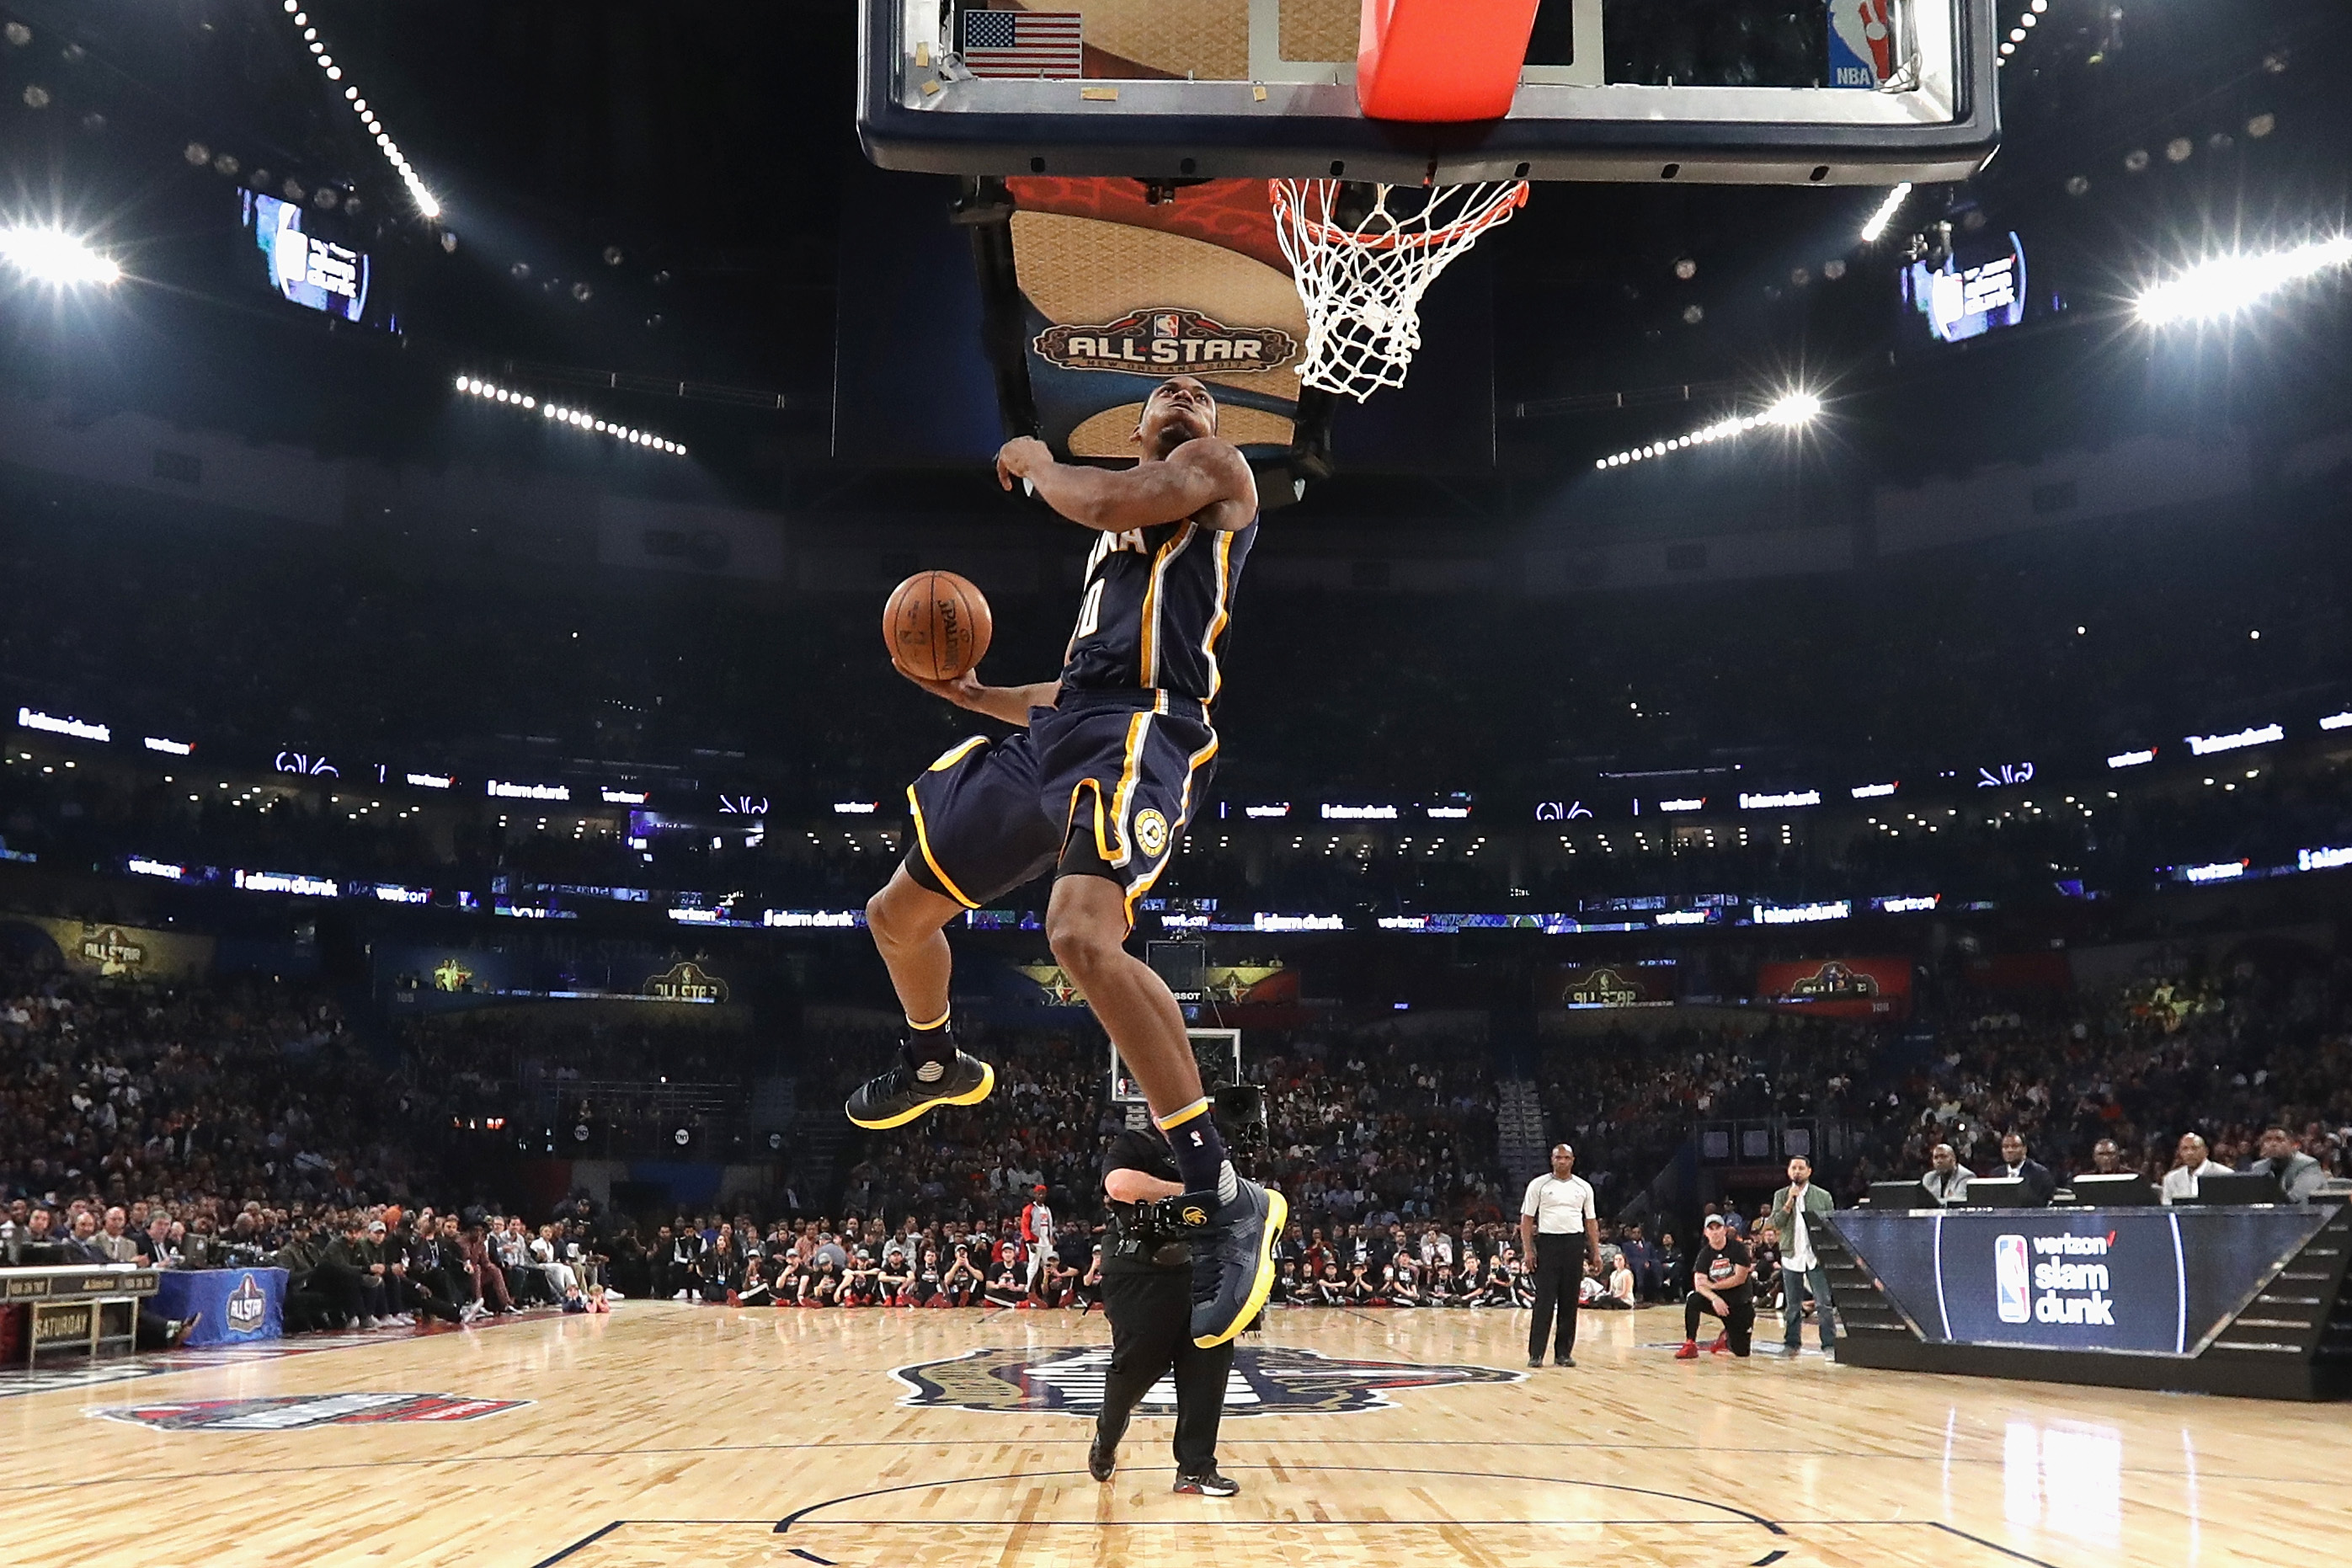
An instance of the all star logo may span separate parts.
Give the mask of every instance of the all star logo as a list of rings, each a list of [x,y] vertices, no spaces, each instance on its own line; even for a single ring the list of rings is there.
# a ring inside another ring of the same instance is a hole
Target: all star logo
[[[1310,1351],[1268,1346],[1237,1350],[1223,1402],[1224,1415],[1347,1413],[1391,1407],[1391,1390],[1519,1382],[1523,1373],[1473,1365],[1399,1363],[1330,1357]],[[890,1374],[908,1388],[901,1405],[1020,1413],[1058,1413],[1092,1418],[1100,1411],[1110,1355],[1108,1346],[1013,1347],[986,1347],[954,1358],[897,1369]],[[1147,1393],[1137,1412],[1148,1415],[1173,1415],[1176,1398],[1171,1380],[1164,1378]]]
[[[1134,311],[1105,325],[1055,325],[1034,339],[1033,348],[1041,357],[1066,369],[1151,374],[1187,370],[1229,374],[1269,372],[1287,363],[1297,354],[1298,343],[1286,330],[1268,327],[1228,327],[1195,310],[1162,307]]]
[[[236,1333],[251,1333],[262,1328],[267,1319],[268,1296],[250,1272],[241,1275],[238,1283],[227,1297],[226,1312],[228,1329]]]
[[[314,1426],[467,1421],[528,1405],[530,1401],[486,1400],[440,1394],[400,1393],[355,1393],[352,1394],[175,1402],[98,1409],[94,1415],[168,1431],[280,1432]]]

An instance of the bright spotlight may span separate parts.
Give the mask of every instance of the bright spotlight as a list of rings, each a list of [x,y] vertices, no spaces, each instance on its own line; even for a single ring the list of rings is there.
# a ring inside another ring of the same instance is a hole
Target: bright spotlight
[[[1807,393],[1792,393],[1783,396],[1767,409],[1762,417],[1765,421],[1789,427],[1800,426],[1808,424],[1820,415],[1822,405],[1818,397]]]
[[[88,284],[110,285],[121,279],[122,271],[114,261],[92,249],[86,242],[54,229],[23,227],[0,229],[0,258],[35,280],[60,287]]]
[[[2145,290],[2135,303],[2139,320],[2150,325],[2219,319],[2242,311],[2286,286],[2326,269],[2352,262],[2352,236],[2341,235],[2265,255],[2221,257],[2197,265],[2175,278]]]
[[[1882,237],[1897,211],[1913,188],[1910,182],[1905,181],[1893,187],[1861,231],[1860,237],[1864,243],[1874,243]]]

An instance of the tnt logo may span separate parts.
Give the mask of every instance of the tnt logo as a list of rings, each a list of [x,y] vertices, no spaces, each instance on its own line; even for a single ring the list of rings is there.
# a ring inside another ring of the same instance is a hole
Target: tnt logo
[[[2021,1235],[2000,1235],[1995,1239],[1995,1257],[1998,1311],[2001,1322],[2023,1324],[2032,1320],[2029,1258],[2026,1238]]]

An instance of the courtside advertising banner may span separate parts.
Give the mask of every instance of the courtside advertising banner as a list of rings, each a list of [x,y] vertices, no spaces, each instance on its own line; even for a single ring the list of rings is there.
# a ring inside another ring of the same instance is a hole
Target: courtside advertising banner
[[[1832,1226],[1923,1341],[1941,1342],[2184,1357],[2199,1354],[2318,1229],[2327,1212],[2305,1208],[2147,1208],[2106,1210],[1987,1210],[1932,1215],[1839,1211]]]

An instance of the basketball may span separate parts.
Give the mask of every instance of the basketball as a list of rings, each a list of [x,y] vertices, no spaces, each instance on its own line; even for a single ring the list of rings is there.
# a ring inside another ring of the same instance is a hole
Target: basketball
[[[896,586],[887,601],[883,620],[884,641],[895,663],[910,673],[928,679],[954,680],[975,667],[985,655],[992,637],[992,619],[987,602],[975,584],[952,572],[919,572]]]

